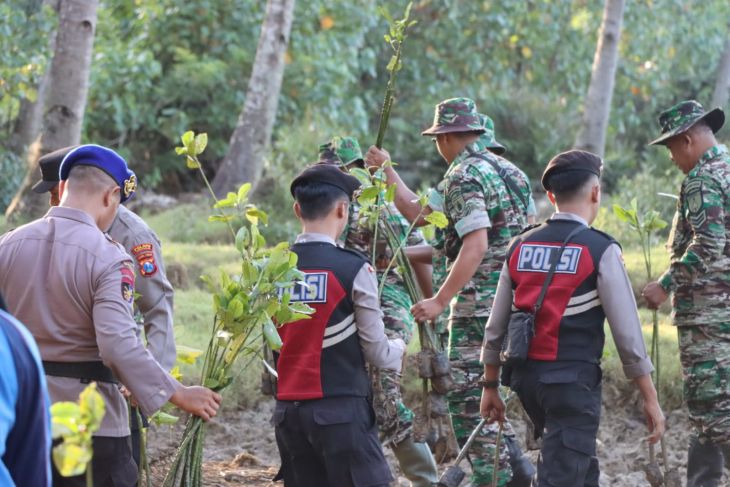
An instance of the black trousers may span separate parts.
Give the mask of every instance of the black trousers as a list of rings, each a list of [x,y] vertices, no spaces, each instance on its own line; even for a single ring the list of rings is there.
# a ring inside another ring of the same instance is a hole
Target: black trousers
[[[544,437],[538,465],[538,487],[599,487],[599,467],[596,455],[596,437],[600,418],[601,398],[601,370],[598,364],[583,362],[542,362],[529,360],[526,364],[512,371],[511,386],[517,393],[524,407],[534,424],[536,437]]]
[[[690,438],[687,467],[687,487],[720,487],[720,483],[723,475],[723,467],[730,469],[730,444],[718,444],[706,439],[701,440],[695,433]]]
[[[136,485],[138,473],[131,454],[130,437],[93,437],[93,451],[92,468],[94,487],[132,487]],[[70,477],[62,477],[53,464],[53,487],[86,487],[86,480],[85,475]]]
[[[342,397],[305,401],[278,401],[272,418],[282,464],[277,480],[283,479],[286,487],[386,487],[393,479],[379,441],[372,406],[366,398],[354,397]]]

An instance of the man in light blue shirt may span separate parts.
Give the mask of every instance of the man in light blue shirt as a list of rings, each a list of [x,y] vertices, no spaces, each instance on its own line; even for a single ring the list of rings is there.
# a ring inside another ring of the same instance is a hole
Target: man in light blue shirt
[[[24,326],[5,310],[4,304],[0,296],[0,455],[2,459],[0,463],[0,486],[26,486],[43,487],[51,485],[50,451],[51,441],[49,401],[44,374],[36,344],[32,336]]]

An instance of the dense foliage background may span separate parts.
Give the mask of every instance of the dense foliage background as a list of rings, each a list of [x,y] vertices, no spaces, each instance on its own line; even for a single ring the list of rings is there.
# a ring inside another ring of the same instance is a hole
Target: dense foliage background
[[[398,94],[385,144],[410,181],[417,186],[433,185],[444,166],[429,141],[418,134],[431,121],[434,104],[447,97],[470,96],[495,120],[498,138],[508,147],[508,156],[536,179],[550,156],[573,145],[590,74],[604,2],[591,0],[500,1],[416,0],[412,15],[419,21],[406,43],[403,70],[399,73]],[[172,150],[183,130],[209,133],[206,167],[214,168],[223,156],[246,94],[266,2],[258,0],[200,0],[192,3],[173,0],[102,0],[99,11],[83,140],[112,146],[128,157],[145,188],[174,195],[197,187]],[[376,13],[377,3],[369,0],[311,0],[297,2],[274,135],[257,197],[275,209],[289,207],[284,196],[289,178],[303,164],[316,158],[317,144],[338,133],[358,136],[365,147],[374,140],[389,54],[383,38],[387,22]],[[606,151],[608,190],[624,199],[637,195],[647,204],[671,213],[672,202],[655,196],[656,190],[675,192],[677,176],[665,151],[645,146],[658,130],[654,120],[659,110],[682,98],[695,98],[709,105],[716,68],[728,30],[730,3],[726,1],[635,0],[627,1]],[[51,54],[48,37],[55,27],[54,11],[39,0],[8,0],[0,5],[0,125],[9,135],[24,98],[30,98]],[[0,151],[0,206],[5,206],[17,187],[25,169],[20,152],[5,143]],[[402,11],[405,1],[382,2],[395,12]]]

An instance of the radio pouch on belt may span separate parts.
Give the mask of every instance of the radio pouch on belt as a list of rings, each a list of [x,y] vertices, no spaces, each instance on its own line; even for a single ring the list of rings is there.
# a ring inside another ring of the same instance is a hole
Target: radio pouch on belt
[[[500,354],[501,362],[507,366],[521,365],[526,361],[531,341],[535,331],[535,319],[542,305],[555,272],[563,251],[572,238],[581,232],[589,228],[581,224],[566,237],[558,251],[553,257],[550,268],[544,282],[540,293],[532,311],[521,311],[512,312],[508,323],[507,332]]]

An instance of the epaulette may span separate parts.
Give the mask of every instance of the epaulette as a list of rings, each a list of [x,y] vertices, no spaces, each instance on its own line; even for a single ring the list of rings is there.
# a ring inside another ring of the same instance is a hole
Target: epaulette
[[[539,223],[530,224],[521,230],[518,235],[521,235],[526,233],[529,231],[539,227],[543,225],[545,223],[543,222]]]
[[[519,243],[521,243],[523,240],[522,236],[530,231],[540,227],[545,223],[543,222],[539,223],[536,223],[528,225],[524,228],[518,234],[513,237],[508,245],[508,255],[511,255]]]
[[[590,229],[595,232],[604,237],[608,240],[613,243],[615,243],[621,248],[622,248],[620,243],[613,237],[609,234],[603,231],[597,229],[591,226]]]
[[[337,246],[336,248],[343,251],[350,253],[360,258],[365,260],[368,264],[372,264],[368,256],[367,256],[363,253],[357,250]]]

